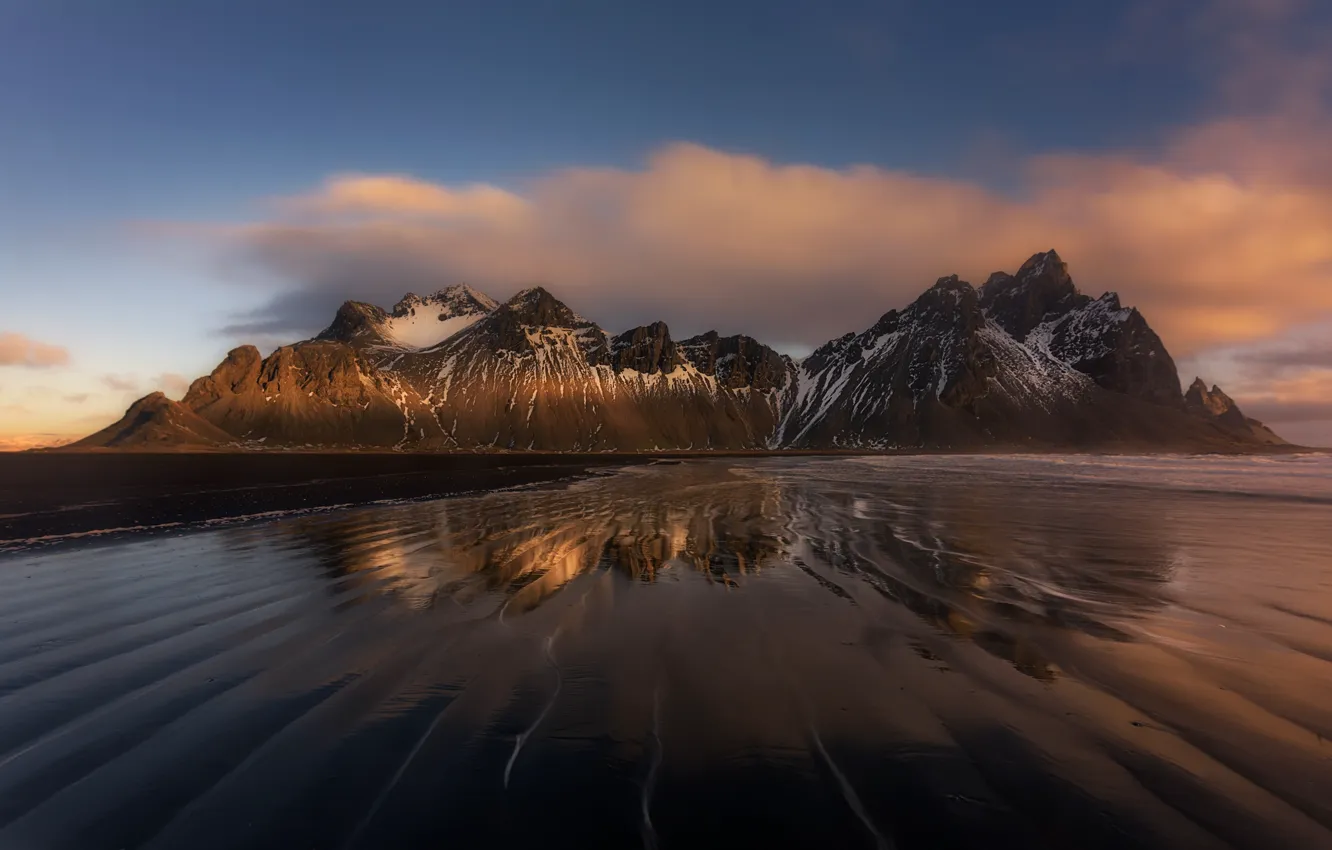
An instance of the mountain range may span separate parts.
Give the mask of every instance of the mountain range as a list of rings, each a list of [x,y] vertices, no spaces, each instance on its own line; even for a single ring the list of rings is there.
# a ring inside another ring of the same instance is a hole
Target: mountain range
[[[73,445],[77,448],[278,447],[421,450],[528,450],[583,451],[797,449],[1044,449],[1243,450],[1286,445],[1273,431],[1245,416],[1228,396],[1197,381],[1184,393],[1172,358],[1143,315],[1110,292],[1095,299],[1078,291],[1062,259],[1053,251],[1032,255],[1014,274],[995,272],[978,288],[953,276],[940,279],[903,310],[890,310],[866,330],[831,340],[797,361],[748,336],[707,333],[677,341],[662,321],[611,334],[537,286],[500,303],[468,286],[453,286],[426,297],[408,294],[389,311],[363,302],[346,301],[323,333],[263,355],[252,345],[238,347],[176,402],[157,392],[135,402],[121,420]]]

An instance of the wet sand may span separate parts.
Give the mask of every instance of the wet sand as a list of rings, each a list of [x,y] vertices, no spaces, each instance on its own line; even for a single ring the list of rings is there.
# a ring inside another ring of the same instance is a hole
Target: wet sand
[[[467,453],[335,452],[131,452],[63,451],[0,453],[0,550],[28,540],[174,527],[268,515],[390,501],[417,500],[569,480],[633,465],[699,458],[695,452],[623,453]],[[861,452],[784,452],[749,451],[707,453],[712,458],[756,458],[784,454],[799,456],[857,455]]]
[[[1332,470],[1326,458],[1210,459],[904,457],[701,461],[634,468],[561,486],[347,510],[204,530],[161,532],[47,546],[0,556],[0,848],[414,847],[1323,848],[1332,844]]]

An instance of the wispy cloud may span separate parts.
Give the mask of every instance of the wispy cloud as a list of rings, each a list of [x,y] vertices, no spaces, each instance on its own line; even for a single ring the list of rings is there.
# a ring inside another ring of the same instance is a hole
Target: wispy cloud
[[[0,332],[0,366],[15,366],[27,368],[45,368],[67,365],[70,361],[69,351],[61,346],[44,343],[15,332]]]
[[[159,390],[172,397],[179,399],[188,389],[190,380],[182,374],[171,372],[164,372],[145,380],[136,375],[107,373],[101,376],[101,383],[111,390],[120,393],[144,393]],[[82,398],[87,399],[87,393]]]
[[[140,382],[137,377],[130,375],[106,374],[101,377],[102,383],[111,390],[118,392],[133,392],[138,390],[140,386]]]

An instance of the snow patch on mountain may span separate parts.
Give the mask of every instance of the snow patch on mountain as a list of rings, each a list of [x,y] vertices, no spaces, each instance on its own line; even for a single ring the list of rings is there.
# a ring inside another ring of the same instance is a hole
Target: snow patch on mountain
[[[381,332],[390,343],[403,348],[419,350],[435,346],[474,324],[496,308],[499,304],[487,295],[466,285],[455,285],[424,297],[409,293],[397,303],[382,326]]]

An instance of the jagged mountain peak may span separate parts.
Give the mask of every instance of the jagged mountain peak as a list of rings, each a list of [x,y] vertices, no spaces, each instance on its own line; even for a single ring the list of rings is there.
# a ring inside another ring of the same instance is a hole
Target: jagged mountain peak
[[[1185,394],[1185,402],[1187,407],[1199,411],[1205,411],[1213,416],[1219,417],[1224,416],[1232,411],[1238,412],[1238,408],[1233,400],[1214,383],[1209,390],[1206,383],[1200,377],[1196,377]]]
[[[713,330],[679,342],[677,346],[683,358],[702,374],[714,376],[722,386],[734,389],[748,387],[762,391],[785,388],[792,381],[795,370],[793,362],[787,357],[749,336],[740,334],[723,337],[717,331]]]
[[[968,282],[960,279],[958,275],[954,274],[940,278],[903,312],[918,311],[925,309],[969,308],[976,303],[977,293],[974,287]]]
[[[576,328],[587,327],[592,323],[571,309],[542,286],[534,286],[520,291],[498,307],[497,312],[507,313],[515,320],[525,325],[561,328]]]
[[[876,338],[891,334],[916,330],[928,330],[933,333],[971,332],[984,324],[977,291],[969,282],[962,280],[955,274],[940,279],[902,311],[889,311],[868,331],[857,338],[862,346],[872,349],[876,344]]]
[[[1120,298],[1118,293],[1114,291],[1107,291],[1095,300],[1106,305],[1108,309],[1117,311],[1123,309]],[[1135,312],[1137,308],[1128,308]]]
[[[451,350],[461,345],[517,352],[533,352],[554,345],[558,347],[566,342],[578,349],[590,364],[611,364],[608,335],[598,326],[575,312],[543,287],[537,286],[520,291],[499,306],[447,347]]]
[[[391,313],[394,317],[404,317],[410,315],[412,311],[421,308],[432,309],[437,308],[441,311],[440,320],[444,320],[446,313],[448,318],[464,315],[487,313],[498,307],[499,303],[488,295],[466,284],[455,284],[439,290],[427,296],[420,296],[411,292],[406,293],[394,306]]]
[[[1047,251],[1034,254],[1023,263],[1016,276],[1020,279],[1047,277],[1057,280],[1070,280],[1066,264],[1055,249],[1051,249]]]
[[[126,448],[149,449],[185,446],[203,447],[221,445],[235,441],[229,433],[198,415],[184,403],[173,401],[157,390],[131,404],[122,418],[108,427],[73,444],[70,448]]]
[[[684,362],[665,322],[658,321],[650,324],[631,329],[610,338],[609,345],[613,366],[617,372],[629,369],[646,374],[669,373]]]
[[[971,284],[960,279],[959,275],[955,274],[951,274],[937,279],[935,283],[928,291],[960,291],[972,288]]]
[[[319,340],[338,341],[356,344],[384,344],[388,342],[384,333],[384,327],[389,319],[389,314],[378,306],[363,302],[347,300],[339,308],[332,323],[314,338]]]
[[[1209,389],[1201,377],[1196,377],[1184,395],[1184,409],[1194,416],[1205,420],[1233,436],[1248,440],[1255,440],[1266,445],[1283,445],[1284,441],[1259,421],[1245,415],[1234,400],[1215,384]]]
[[[434,346],[472,325],[497,307],[495,300],[465,284],[451,286],[424,297],[408,292],[388,311],[366,302],[346,301],[339,309],[332,324],[317,336],[316,340],[346,342],[358,348],[378,346],[399,350],[418,350]]]
[[[635,327],[613,336],[611,340],[611,348],[613,352],[620,350],[630,344],[636,339],[649,338],[671,339],[668,324],[659,320],[648,324]]]
[[[1019,269],[1015,276],[1000,271],[992,274],[980,290],[980,303],[987,315],[1019,342],[1024,341],[1032,330],[1053,315],[1060,315],[1087,303],[1090,299],[1079,292],[1067,270],[1067,265],[1054,250],[1032,255]]]

